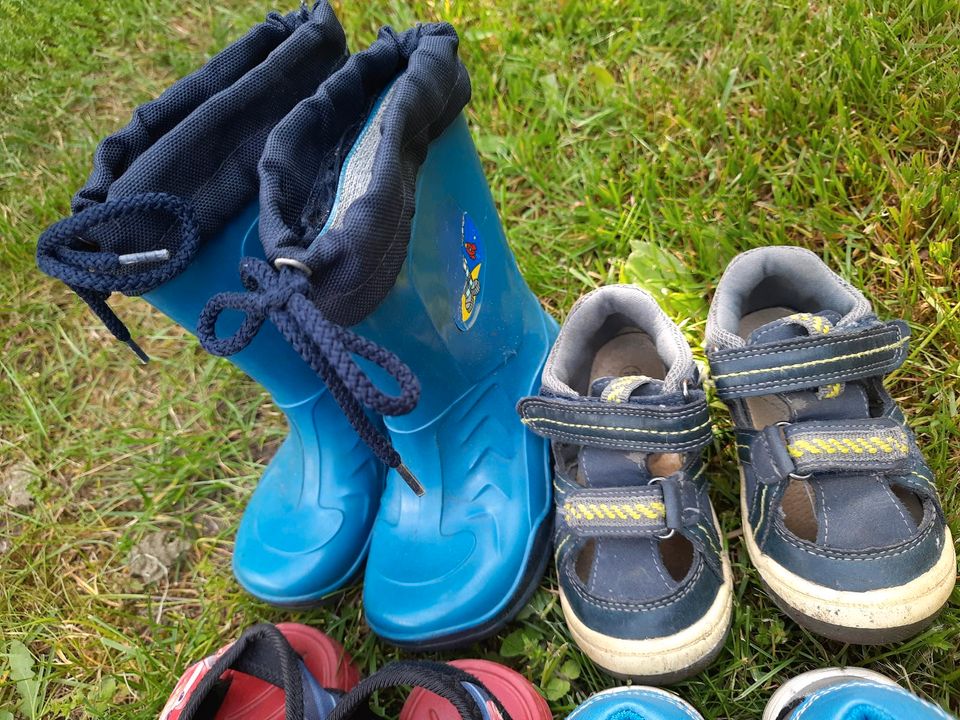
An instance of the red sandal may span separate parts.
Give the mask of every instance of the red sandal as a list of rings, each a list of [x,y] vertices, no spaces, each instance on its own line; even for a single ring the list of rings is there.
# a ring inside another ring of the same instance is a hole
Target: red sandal
[[[547,702],[527,679],[512,669],[491,661],[467,659],[453,661],[448,664],[467,673],[482,682],[492,695],[500,701],[512,720],[550,720],[552,716]],[[460,715],[451,702],[422,688],[416,688],[411,693],[400,714],[400,720],[459,720]]]
[[[218,720],[281,720],[285,718],[325,717],[336,703],[340,694],[353,688],[359,681],[359,673],[341,645],[318,630],[301,624],[283,623],[278,625],[262,624],[251,627],[235,642],[224,647],[211,656],[191,665],[180,678],[160,716],[160,720],[197,720],[208,717]]]

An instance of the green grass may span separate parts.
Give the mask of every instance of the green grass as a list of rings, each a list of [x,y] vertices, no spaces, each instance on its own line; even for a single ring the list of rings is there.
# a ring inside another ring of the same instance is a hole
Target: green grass
[[[937,476],[951,526],[960,531],[958,393],[960,389],[960,166],[960,5],[946,0],[857,0],[811,3],[802,0],[430,1],[407,2],[336,4],[353,49],[366,46],[381,23],[405,27],[418,20],[448,19],[458,27],[475,90],[468,114],[513,246],[530,285],[559,319],[585,290],[623,277],[654,287],[697,347],[702,341],[708,298],[726,262],[755,244],[790,243],[811,247],[870,296],[883,316],[905,316],[915,333],[910,358],[889,385],[906,410]],[[154,717],[182,668],[255,621],[290,619],[311,623],[345,642],[367,672],[400,654],[375,640],[363,624],[357,588],[342,593],[325,609],[290,614],[257,603],[239,590],[230,573],[231,539],[242,508],[265,462],[285,432],[284,419],[261,390],[135,298],[113,301],[156,361],[140,369],[66,288],[38,273],[32,257],[40,229],[67,212],[69,197],[83,182],[97,140],[126,122],[130,112],[262,17],[267,8],[251,1],[153,0],[0,1],[0,472],[33,471],[33,508],[0,511],[0,717]],[[712,453],[713,498],[727,532],[737,577],[735,625],[721,657],[706,673],[676,688],[709,718],[757,718],[772,689],[796,672],[846,662],[874,667],[935,701],[960,712],[960,592],[934,626],[903,646],[856,648],[823,641],[797,628],[767,600],[738,540],[735,457],[727,414],[717,405],[719,432]],[[503,636],[464,653],[498,659],[519,669],[554,698],[551,706],[560,718],[592,692],[615,684],[581,656],[565,631],[552,578]],[[145,587],[131,578],[125,563],[137,542],[158,529],[191,544],[185,560],[158,583]]]

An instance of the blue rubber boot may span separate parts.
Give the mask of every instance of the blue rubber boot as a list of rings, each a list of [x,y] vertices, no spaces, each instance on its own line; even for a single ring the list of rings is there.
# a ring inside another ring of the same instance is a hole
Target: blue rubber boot
[[[952,716],[939,707],[920,698],[883,675],[861,668],[827,668],[804,673],[789,680],[772,696],[763,713],[763,720],[951,720]]]
[[[201,318],[200,339],[211,352],[229,355],[248,344],[254,321],[231,336],[213,330],[219,313],[232,308],[256,319],[266,316],[323,378],[359,434],[390,470],[374,529],[365,577],[365,618],[378,635],[398,645],[424,650],[466,645],[495,632],[516,614],[539,584],[548,556],[551,509],[550,467],[547,442],[525,431],[514,410],[517,401],[534,390],[557,328],[525,284],[508,245],[462,112],[470,94],[469,77],[457,56],[458,36],[448,24],[424,24],[402,34],[385,28],[371,48],[356,55],[272,131],[260,162],[261,206],[260,235],[269,263],[251,259],[240,267],[249,294],[213,297]],[[364,406],[385,415],[386,435],[365,420]]]
[[[465,119],[461,115],[430,147],[417,179],[415,212],[406,262],[391,293],[360,332],[393,351],[417,374],[423,388],[418,406],[409,414],[385,419],[392,443],[427,491],[418,499],[392,471],[376,522],[365,578],[364,601],[366,619],[377,634],[397,644],[418,649],[438,649],[469,644],[497,631],[526,603],[543,574],[549,546],[551,487],[547,442],[524,430],[515,413],[516,402],[536,388],[557,328],[525,283],[508,245]]]
[[[313,605],[351,580],[358,572],[364,560],[386,470],[360,440],[318,376],[283,339],[272,325],[265,324],[246,348],[230,360],[268,391],[289,422],[290,432],[267,467],[240,521],[233,554],[233,570],[240,584],[253,595],[274,605],[299,607]],[[195,334],[197,319],[206,301],[217,292],[244,290],[235,271],[244,256],[263,256],[257,230],[258,206],[254,204],[225,226],[221,233],[204,244],[185,272],[144,296],[153,306]],[[234,330],[237,318],[224,316],[219,324],[222,332]]]
[[[118,338],[146,358],[106,302],[112,292],[140,295],[191,332],[196,332],[201,309],[215,293],[244,290],[237,273],[241,256],[264,256],[256,233],[259,183],[256,169],[270,130],[346,61],[345,35],[331,9],[324,0],[284,16],[275,13],[193,73],[138,109],[128,125],[99,144],[90,178],[72,201],[73,214],[50,227],[39,239],[37,254],[39,268],[70,286]],[[311,605],[349,580],[362,566],[383,483],[384,469],[356,436],[316,373],[268,325],[233,360],[268,391],[289,419],[291,433],[267,468],[239,526],[233,565],[240,583],[254,595],[278,605]],[[238,318],[225,316],[225,327]]]

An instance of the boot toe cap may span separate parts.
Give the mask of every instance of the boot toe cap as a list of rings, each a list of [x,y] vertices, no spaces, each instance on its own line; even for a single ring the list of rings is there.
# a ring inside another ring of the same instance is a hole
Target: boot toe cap
[[[528,541],[509,548],[467,531],[443,538],[443,544],[428,541],[420,547],[408,537],[401,542],[375,536],[365,577],[364,608],[367,621],[376,634],[393,643],[411,647],[455,644],[458,636],[470,641],[487,627],[494,627],[506,619],[516,608],[517,600],[531,584],[540,580],[531,573],[540,566],[540,549],[532,534]]]
[[[342,462],[305,464],[298,458],[304,454],[294,435],[287,439],[264,474],[245,511],[237,533],[233,559],[233,570],[241,585],[253,595],[271,604],[283,606],[310,606],[348,583],[358,571],[365,557],[377,508],[382,480],[378,465],[372,462],[364,462],[344,468]],[[317,477],[304,475],[303,467],[312,467],[318,471]]]

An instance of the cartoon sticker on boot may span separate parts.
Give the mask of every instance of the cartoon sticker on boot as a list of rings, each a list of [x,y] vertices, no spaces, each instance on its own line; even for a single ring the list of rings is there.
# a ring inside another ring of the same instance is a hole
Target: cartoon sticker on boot
[[[474,322],[478,313],[482,294],[482,272],[485,255],[483,245],[477,229],[469,215],[463,213],[461,223],[461,245],[462,265],[464,277],[459,310],[456,314],[456,324],[462,330],[468,330]]]

